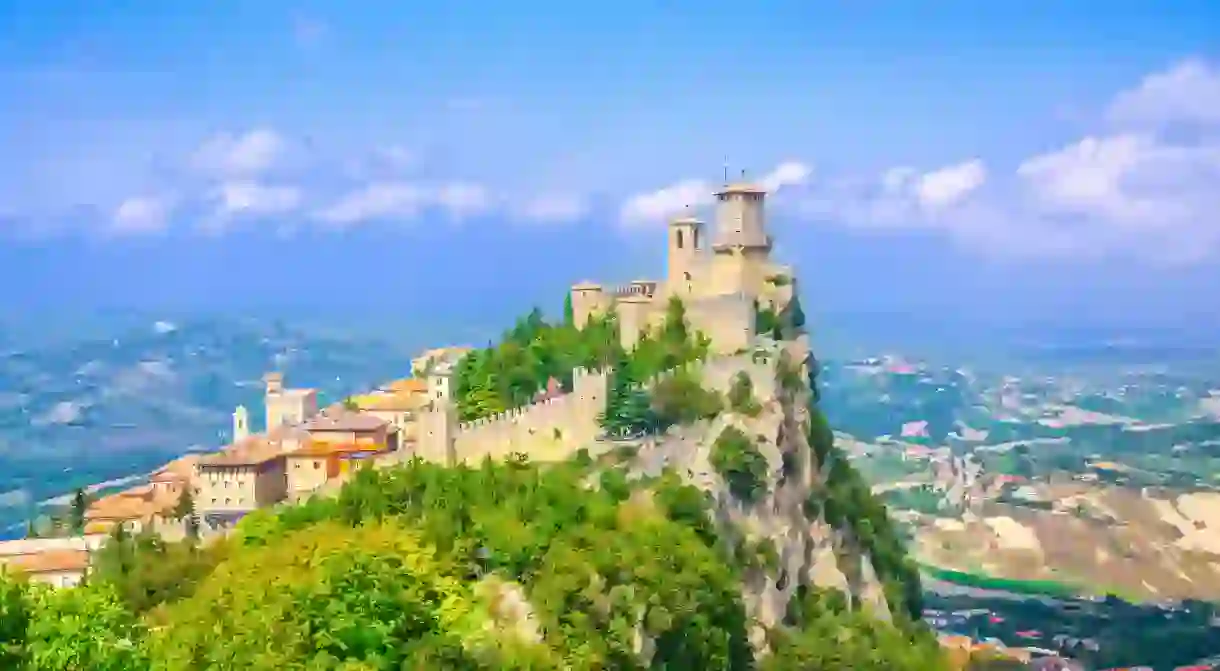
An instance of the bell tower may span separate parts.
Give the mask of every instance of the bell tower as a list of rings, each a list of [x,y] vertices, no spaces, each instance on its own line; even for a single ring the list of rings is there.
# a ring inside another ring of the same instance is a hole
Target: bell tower
[[[687,211],[684,215],[674,219],[669,223],[668,268],[666,287],[669,294],[685,299],[693,293],[696,280],[695,275],[697,268],[699,256],[703,249],[703,223],[692,214],[688,205]]]

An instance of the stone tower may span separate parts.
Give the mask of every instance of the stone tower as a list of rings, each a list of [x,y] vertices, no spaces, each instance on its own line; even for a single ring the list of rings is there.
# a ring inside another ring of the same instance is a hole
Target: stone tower
[[[429,405],[419,414],[417,441],[417,456],[427,461],[448,465],[454,465],[456,459],[455,446],[459,425],[456,405],[452,399],[453,367],[443,363],[427,377]]]
[[[248,410],[243,405],[238,405],[235,410],[232,417],[233,421],[233,442],[236,443],[244,440],[250,436]]]
[[[284,392],[282,372],[269,372],[262,377],[265,385],[265,431],[271,431],[284,423],[283,409],[281,400]]]
[[[713,245],[713,283],[718,294],[742,294],[755,297],[761,292],[767,270],[772,242],[766,231],[764,210],[765,190],[756,185],[740,183],[725,186],[716,196],[718,201]]]
[[[668,260],[668,269],[666,287],[670,295],[675,295],[685,300],[693,293],[696,279],[692,275],[696,271],[703,242],[702,237],[702,223],[689,213],[671,221],[669,227]]]

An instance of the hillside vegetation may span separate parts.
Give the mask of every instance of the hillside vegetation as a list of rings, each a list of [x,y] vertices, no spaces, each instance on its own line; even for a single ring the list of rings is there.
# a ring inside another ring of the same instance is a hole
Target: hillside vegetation
[[[867,557],[884,589],[883,613],[846,591],[802,581],[776,623],[758,640],[747,597],[778,557],[765,542],[743,545],[743,538],[720,521],[726,502],[669,468],[645,476],[628,468],[621,449],[595,459],[583,451],[570,461],[541,465],[519,456],[506,462],[448,468],[418,461],[380,470],[362,469],[333,497],[250,514],[229,537],[203,547],[116,535],[99,554],[87,586],[55,591],[0,574],[0,668],[39,670],[336,669],[716,669],[934,671],[945,664],[936,642],[919,622],[919,582],[880,505],[840,454],[816,404],[815,380],[795,378],[787,365],[788,398],[808,398],[810,421],[799,441],[819,473],[807,499],[795,502],[806,525],[827,523],[857,559]],[[519,322],[500,344],[472,354],[460,367],[458,399],[469,418],[522,402],[573,363],[613,365],[610,399],[603,422],[607,431],[659,433],[716,417],[748,427],[751,416],[765,414],[743,381],[725,398],[683,375],[646,391],[635,382],[706,355],[706,342],[686,332],[680,303],[674,302],[668,322],[630,354],[617,347],[613,319],[579,331],[569,323],[548,325],[537,312]],[[712,450],[715,469],[741,498],[727,504],[744,510],[773,483],[748,435],[729,434]]]

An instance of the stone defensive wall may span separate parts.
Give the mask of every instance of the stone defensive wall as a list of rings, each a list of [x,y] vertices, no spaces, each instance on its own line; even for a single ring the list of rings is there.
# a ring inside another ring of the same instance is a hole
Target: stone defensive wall
[[[605,408],[608,380],[608,372],[576,369],[573,374],[573,391],[557,397],[540,401],[481,419],[460,423],[456,428],[454,439],[454,457],[457,462],[476,463],[489,455],[493,459],[503,459],[514,453],[526,453],[535,461],[563,460],[594,441],[599,433],[598,418]]]
[[[532,461],[555,461],[569,458],[582,448],[593,448],[600,433],[598,418],[604,410],[608,391],[609,371],[589,371],[578,368],[573,374],[573,391],[557,397],[540,401],[488,417],[458,424],[454,436],[454,458],[456,462],[477,463],[487,457],[500,461],[515,453],[527,454]],[[714,357],[705,362],[692,362],[660,374],[640,387],[649,388],[680,373],[695,374],[706,388],[727,394],[737,373],[744,372],[749,375],[758,398],[769,398],[775,394],[777,384],[775,367],[779,351],[760,349],[738,355]]]

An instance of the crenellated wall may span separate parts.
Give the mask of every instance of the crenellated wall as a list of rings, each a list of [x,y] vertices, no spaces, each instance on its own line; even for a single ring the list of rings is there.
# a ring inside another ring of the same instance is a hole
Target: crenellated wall
[[[417,455],[425,459],[447,463],[477,463],[487,457],[500,461],[515,453],[526,454],[532,461],[555,461],[569,458],[580,448],[593,448],[601,431],[598,420],[605,407],[608,394],[609,371],[573,370],[573,392],[540,401],[495,415],[467,422],[456,422],[454,406],[443,402],[419,415],[420,426]],[[706,362],[693,362],[660,374],[641,386],[647,388],[682,371],[698,374],[705,388],[727,393],[738,370],[749,374],[760,397],[771,397],[774,391],[774,363],[756,359],[752,352],[738,355],[714,357]]]
[[[452,430],[452,461],[474,463],[489,456],[493,459],[503,459],[513,453],[526,453],[534,460],[541,461],[565,459],[594,441],[599,434],[598,417],[604,411],[608,388],[608,372],[578,368],[573,371],[573,391],[558,397],[540,401],[495,415],[468,422],[457,423]]]

